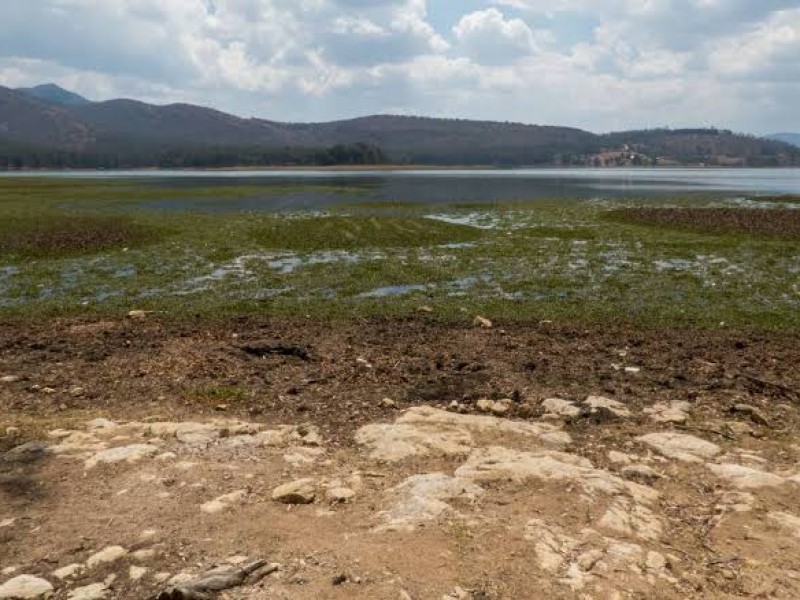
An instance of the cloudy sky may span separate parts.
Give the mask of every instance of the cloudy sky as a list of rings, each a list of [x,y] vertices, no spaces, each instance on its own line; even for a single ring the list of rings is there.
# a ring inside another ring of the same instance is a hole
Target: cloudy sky
[[[0,84],[13,87],[53,81],[97,100],[129,96],[157,103],[193,102],[242,115],[293,121],[319,121],[377,113],[416,114],[571,125],[601,131],[639,127],[713,125],[756,133],[800,130],[800,0],[3,0],[0,28]]]

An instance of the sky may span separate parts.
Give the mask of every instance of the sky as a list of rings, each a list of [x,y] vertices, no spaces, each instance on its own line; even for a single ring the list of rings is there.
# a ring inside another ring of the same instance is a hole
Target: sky
[[[17,87],[53,82],[96,100],[130,97],[160,104],[186,102],[210,106],[233,114],[283,121],[324,121],[373,114],[405,114],[574,126],[598,132],[636,128],[715,126],[758,134],[800,130],[800,0],[4,0],[0,22],[0,86]]]

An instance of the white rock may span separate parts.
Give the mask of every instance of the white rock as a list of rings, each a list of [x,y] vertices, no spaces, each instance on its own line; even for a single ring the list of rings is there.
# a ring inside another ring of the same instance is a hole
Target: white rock
[[[233,505],[241,502],[247,495],[247,490],[238,490],[236,491],[222,495],[208,502],[204,503],[201,507],[201,511],[207,514],[216,514],[224,511],[228,509]]]
[[[800,538],[800,518],[791,514],[783,512],[770,512],[767,516],[770,521],[782,528],[790,532],[795,537]]]
[[[416,407],[406,411],[391,424],[372,424],[361,428],[354,437],[358,443],[369,447],[372,458],[389,462],[395,462],[414,456],[437,455],[448,456],[468,454],[475,444],[473,434],[506,434],[537,438],[537,442],[552,447],[560,448],[571,442],[570,436],[555,425],[517,421],[485,415],[463,415],[428,407]]]
[[[109,546],[89,557],[86,562],[86,568],[93,568],[103,564],[107,564],[115,562],[121,559],[127,555],[128,551],[121,546]]]
[[[132,552],[131,556],[134,560],[141,561],[145,561],[150,560],[157,555],[157,551],[152,548],[145,548],[147,549],[142,549]]]
[[[615,464],[626,465],[632,464],[634,460],[631,455],[623,453],[616,451],[611,451],[608,453],[608,457],[611,462]]]
[[[315,488],[313,479],[305,478],[291,482],[279,486],[273,490],[272,497],[274,501],[286,504],[309,504],[313,503],[316,495]]]
[[[61,580],[73,577],[74,576],[84,569],[84,565],[76,563],[74,563],[67,566],[58,569],[53,572],[53,576]]]
[[[689,412],[691,409],[691,404],[683,401],[674,401],[668,404],[664,403],[658,403],[648,408],[644,408],[644,413],[649,415],[651,420],[660,423],[668,423],[681,424],[686,422],[689,416]]]
[[[486,328],[492,328],[493,324],[491,320],[481,316],[476,316],[473,321],[473,325],[477,327]]]
[[[409,530],[426,521],[434,520],[445,514],[454,512],[447,501],[457,499],[474,500],[483,493],[483,489],[468,480],[439,473],[414,475],[390,490],[387,494],[392,505],[390,509],[380,513],[380,517],[387,524],[380,529],[398,529]]]
[[[106,598],[108,589],[107,585],[101,582],[92,584],[74,589],[68,594],[67,599],[70,600],[102,600]]]
[[[91,469],[100,464],[114,464],[122,462],[133,463],[148,457],[153,456],[160,451],[158,447],[150,444],[134,444],[126,446],[122,446],[100,451],[86,461],[85,465],[86,469]]]
[[[663,525],[650,508],[621,496],[614,499],[611,505],[599,521],[599,526],[629,537],[635,537],[651,541],[658,540],[663,532]]]
[[[179,441],[185,444],[201,446],[208,445],[220,437],[220,431],[212,424],[187,422],[178,424],[175,431],[175,435]]]
[[[720,446],[707,441],[690,435],[671,432],[650,433],[636,439],[648,445],[666,457],[686,462],[703,462],[714,457],[721,452]]]
[[[118,427],[117,423],[104,418],[98,418],[88,422],[86,425],[87,430],[91,431],[109,429],[115,429]]]
[[[564,417],[574,417],[579,415],[581,409],[574,404],[573,402],[557,398],[547,398],[542,403],[542,407],[549,413]]]
[[[16,521],[16,518],[6,518],[1,520],[0,521],[0,529],[10,527],[14,525]]]
[[[326,497],[331,503],[336,504],[348,503],[355,497],[356,493],[352,489],[344,487],[334,487],[326,491]]]
[[[138,581],[142,579],[146,574],[149,570],[147,568],[133,565],[129,569],[129,578],[133,581]]]
[[[625,418],[630,417],[631,414],[629,410],[624,404],[619,401],[600,396],[590,396],[582,403],[590,409],[590,413],[594,414],[602,410],[606,410],[614,416],[618,418]]]
[[[746,492],[727,491],[720,493],[719,503],[717,505],[717,510],[721,512],[737,512],[742,513],[751,511],[756,503],[756,499],[754,495]]]
[[[708,468],[717,476],[726,479],[737,488],[744,489],[753,489],[765,487],[773,487],[782,485],[788,481],[780,476],[741,465],[733,464],[707,464]]]
[[[480,412],[488,413],[492,411],[493,401],[487,398],[481,398],[476,403],[476,407]]]
[[[53,585],[46,580],[30,575],[24,574],[13,578],[0,586],[0,599],[9,600],[31,600],[48,597],[54,590]]]
[[[437,455],[463,455],[469,452],[473,444],[472,436],[466,431],[458,429],[446,429],[396,423],[394,424],[375,424],[367,425],[358,430],[355,437],[357,443],[369,447],[371,458],[382,461],[395,462],[414,456]]]
[[[1,377],[0,378],[0,383],[4,383],[6,384],[19,382],[21,379],[21,377],[14,375],[6,375]]]

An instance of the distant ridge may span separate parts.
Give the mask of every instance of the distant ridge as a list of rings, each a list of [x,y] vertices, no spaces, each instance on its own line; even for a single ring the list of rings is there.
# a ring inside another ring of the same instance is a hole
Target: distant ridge
[[[253,118],[242,118],[209,108],[187,104],[154,105],[126,98],[95,103],[53,84],[18,90],[0,87],[0,168],[39,167],[204,167],[335,164],[385,164],[530,166],[579,165],[603,167],[638,165],[800,166],[800,148],[778,141],[709,128],[695,129],[656,129],[599,135],[571,127],[530,125],[518,123],[387,115],[377,115],[325,123],[285,123]]]
[[[800,133],[779,133],[766,136],[770,139],[787,143],[800,148]]]
[[[67,107],[73,107],[91,104],[91,101],[73,92],[64,89],[52,83],[48,83],[30,88],[19,88],[16,90],[43,101]]]

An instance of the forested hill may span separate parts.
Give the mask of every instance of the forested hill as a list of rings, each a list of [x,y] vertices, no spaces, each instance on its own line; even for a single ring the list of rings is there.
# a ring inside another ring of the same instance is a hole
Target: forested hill
[[[16,90],[0,87],[0,168],[79,167],[123,168],[128,167],[208,167],[274,165],[420,164],[517,166],[522,165],[579,165],[612,166],[664,164],[754,166],[800,166],[800,149],[780,141],[757,138],[714,129],[636,131],[599,135],[573,128],[497,122],[382,115],[325,123],[288,123],[242,118],[204,107],[185,104],[158,106],[132,100],[94,102],[51,84]]]

